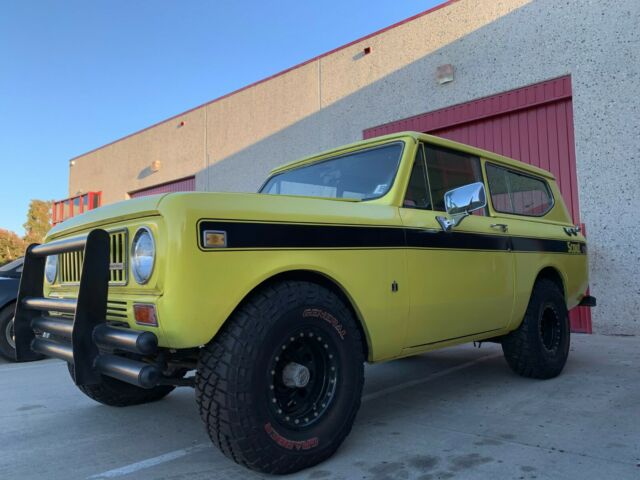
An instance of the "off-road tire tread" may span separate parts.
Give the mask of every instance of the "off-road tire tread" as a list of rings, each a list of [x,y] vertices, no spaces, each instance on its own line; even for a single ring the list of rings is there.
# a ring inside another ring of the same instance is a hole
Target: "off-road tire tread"
[[[555,282],[548,279],[542,278],[536,282],[523,320],[519,328],[502,338],[502,347],[505,358],[510,368],[520,376],[539,379],[547,379],[555,377],[562,371],[570,345],[567,344],[564,361],[559,365],[549,365],[536,346],[538,331],[538,306],[549,299],[554,299],[556,308],[563,321],[567,323],[566,330],[569,336],[568,315],[563,294]]]
[[[335,294],[320,285],[301,281],[283,281],[263,288],[255,293],[238,308],[212,341],[202,349],[196,377],[196,398],[200,413],[212,442],[227,456],[235,462],[257,471],[273,474],[292,473],[319,463],[332,455],[350,432],[360,405],[361,392],[364,381],[364,356],[361,346],[361,335],[351,312]],[[299,456],[288,454],[263,435],[256,414],[256,408],[251,402],[251,396],[247,394],[250,388],[250,372],[246,365],[251,365],[251,355],[270,327],[269,319],[275,319],[279,313],[302,303],[324,305],[339,313],[341,321],[357,345],[352,352],[360,370],[357,399],[333,442],[317,452]]]

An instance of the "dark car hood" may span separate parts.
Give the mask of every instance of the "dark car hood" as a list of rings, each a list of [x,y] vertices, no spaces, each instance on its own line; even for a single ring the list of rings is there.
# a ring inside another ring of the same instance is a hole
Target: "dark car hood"
[[[19,286],[19,278],[0,277],[0,308],[4,308],[8,304],[16,300],[17,295]]]

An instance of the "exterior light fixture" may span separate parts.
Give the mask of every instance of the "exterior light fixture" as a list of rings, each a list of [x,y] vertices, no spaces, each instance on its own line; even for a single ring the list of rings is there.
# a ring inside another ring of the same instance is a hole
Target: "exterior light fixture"
[[[365,47],[362,54],[367,55],[371,53],[371,47]]]
[[[156,172],[160,170],[161,168],[161,161],[157,160],[154,160],[151,164],[150,169],[152,172]]]
[[[72,167],[76,165],[76,161],[74,160],[70,160],[69,162],[69,166]]]
[[[437,67],[436,76],[437,81],[440,85],[452,82],[454,79],[454,66],[451,64],[445,64]]]
[[[203,244],[204,248],[227,248],[227,231],[208,230],[203,231]]]

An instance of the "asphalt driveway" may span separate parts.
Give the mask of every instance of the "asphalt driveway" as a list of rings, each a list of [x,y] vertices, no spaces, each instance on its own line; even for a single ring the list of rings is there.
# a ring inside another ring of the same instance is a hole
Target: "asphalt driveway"
[[[522,379],[509,372],[498,345],[486,344],[480,350],[469,345],[366,368],[365,400],[349,439],[331,460],[285,479],[487,479],[640,479],[640,338],[574,335],[568,366],[559,378],[547,381]],[[48,360],[30,364],[0,364],[0,478],[5,479],[188,479],[242,479],[265,478],[235,465],[211,446],[196,411],[192,389],[180,389],[162,401],[149,405],[119,409],[100,406],[82,395],[71,382],[63,362]]]

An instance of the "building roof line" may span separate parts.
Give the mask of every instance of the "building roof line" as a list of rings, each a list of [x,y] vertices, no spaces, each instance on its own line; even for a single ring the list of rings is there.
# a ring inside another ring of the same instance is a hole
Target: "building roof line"
[[[447,0],[431,8],[371,33],[340,46],[267,77],[261,79],[223,95],[165,119],[154,123],[147,127],[141,129],[71,158],[70,161],[77,159],[144,132],[165,123],[217,102],[246,90],[295,70],[361,42],[403,25],[423,16],[427,15],[458,1],[459,0]]]

